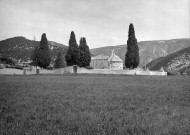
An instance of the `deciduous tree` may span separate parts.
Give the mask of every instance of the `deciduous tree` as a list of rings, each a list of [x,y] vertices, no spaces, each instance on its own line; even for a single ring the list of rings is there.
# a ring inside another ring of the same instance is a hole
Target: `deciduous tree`
[[[57,57],[55,61],[55,68],[63,68],[65,65],[65,61],[63,56],[63,52],[61,51],[59,51]]]

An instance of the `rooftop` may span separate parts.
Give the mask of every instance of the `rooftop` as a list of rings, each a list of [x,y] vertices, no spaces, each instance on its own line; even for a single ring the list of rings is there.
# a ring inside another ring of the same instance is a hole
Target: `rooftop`
[[[90,58],[93,60],[95,59],[98,60],[108,60],[109,58],[110,57],[103,54],[99,54],[101,55],[98,55],[94,57]]]
[[[124,62],[118,57],[120,56],[115,55],[114,49],[113,51],[112,49],[112,53],[108,60],[109,61],[120,62]]]

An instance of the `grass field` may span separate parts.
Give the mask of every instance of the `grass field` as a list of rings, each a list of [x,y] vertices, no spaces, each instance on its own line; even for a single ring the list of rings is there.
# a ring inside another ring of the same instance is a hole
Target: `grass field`
[[[184,76],[166,76],[162,77],[156,76],[129,76],[107,75],[44,75],[18,76],[0,76],[0,134],[5,134],[9,135],[16,134],[28,134],[32,135],[37,134],[41,135],[46,134],[62,134],[67,135],[72,134],[83,135],[88,134],[90,135],[97,134],[101,135],[138,134],[190,134],[190,77]]]

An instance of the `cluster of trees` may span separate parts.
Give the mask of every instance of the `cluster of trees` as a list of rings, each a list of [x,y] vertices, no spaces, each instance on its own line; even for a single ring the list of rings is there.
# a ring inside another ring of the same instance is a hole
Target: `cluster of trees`
[[[60,51],[57,56],[57,58],[55,62],[55,68],[61,68],[65,66],[64,60],[65,59],[66,63],[69,66],[78,65],[76,66],[83,67],[88,67],[90,64],[91,60],[91,56],[89,48],[86,41],[86,38],[82,37],[80,40],[79,47],[76,41],[75,35],[76,34],[72,31],[70,35],[69,43],[69,47],[65,56],[65,58],[64,58],[63,53],[60,49]],[[131,23],[129,26],[128,38],[127,43],[127,51],[125,55],[125,66],[130,69],[132,69],[136,68],[139,64],[139,50],[136,37],[135,38],[135,33],[133,24]],[[48,46],[48,41],[45,33],[43,33],[41,39],[39,46],[36,46],[33,53],[32,58],[34,66],[35,65],[43,68],[47,68],[50,64],[51,61],[50,50]]]
[[[86,41],[86,38],[82,37],[80,40],[80,42],[79,47],[76,41],[75,35],[73,31],[72,31],[70,36],[69,43],[69,47],[66,55],[65,56],[67,65],[70,66],[74,65],[78,65],[80,67],[86,67],[90,65],[91,57],[90,51]]]
[[[75,35],[73,31],[72,31],[70,36],[69,43],[69,47],[65,56],[64,57],[63,52],[61,49],[58,53],[57,57],[55,61],[54,67],[57,68],[61,68],[65,66],[65,61],[68,66],[76,65],[82,67],[87,67],[90,65],[91,57],[90,51],[86,41],[86,38],[82,37],[80,40],[80,42],[79,47],[76,41]],[[42,68],[46,68],[50,65],[51,61],[50,48],[49,50],[48,41],[45,33],[43,33],[38,47],[37,45],[34,49],[32,56],[33,65],[38,66]]]
[[[0,65],[1,63],[4,64],[15,65],[15,62],[10,58],[0,58]]]

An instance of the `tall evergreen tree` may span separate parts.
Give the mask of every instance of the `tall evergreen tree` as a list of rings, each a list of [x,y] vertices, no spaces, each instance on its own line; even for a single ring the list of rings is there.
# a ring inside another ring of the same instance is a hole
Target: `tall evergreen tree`
[[[67,52],[65,56],[66,62],[68,66],[77,65],[78,65],[79,55],[79,51],[78,44],[77,44],[74,32],[72,31],[70,35],[69,43],[69,47]]]
[[[79,52],[79,66],[82,67],[86,67],[90,65],[91,57],[89,48],[86,42],[86,37],[85,39],[84,37],[80,39]]]
[[[63,52],[61,51],[59,51],[57,57],[55,61],[55,68],[62,68],[66,65],[65,62],[63,55]]]
[[[37,50],[37,55],[36,60],[37,58],[36,62],[37,60],[37,65],[40,67],[45,68],[49,66],[51,61],[50,50],[49,51],[48,41],[46,37],[46,35],[47,34],[43,33],[41,39],[40,44]]]
[[[33,50],[31,58],[32,60],[32,65],[37,67],[38,66],[37,62],[37,58],[39,46],[34,46],[34,50]]]
[[[37,61],[37,57],[38,53],[37,55],[39,47],[40,46],[37,46],[35,42],[36,42],[35,39],[36,41],[35,37],[34,35],[34,39],[32,43],[33,43],[34,49],[32,52],[31,57],[32,63],[30,64],[37,67],[38,66]]]
[[[131,23],[129,26],[128,38],[127,43],[127,51],[125,57],[125,65],[127,68],[132,69],[136,68],[139,64],[140,60],[139,59],[139,50],[137,40],[135,36],[135,33],[133,24]]]

